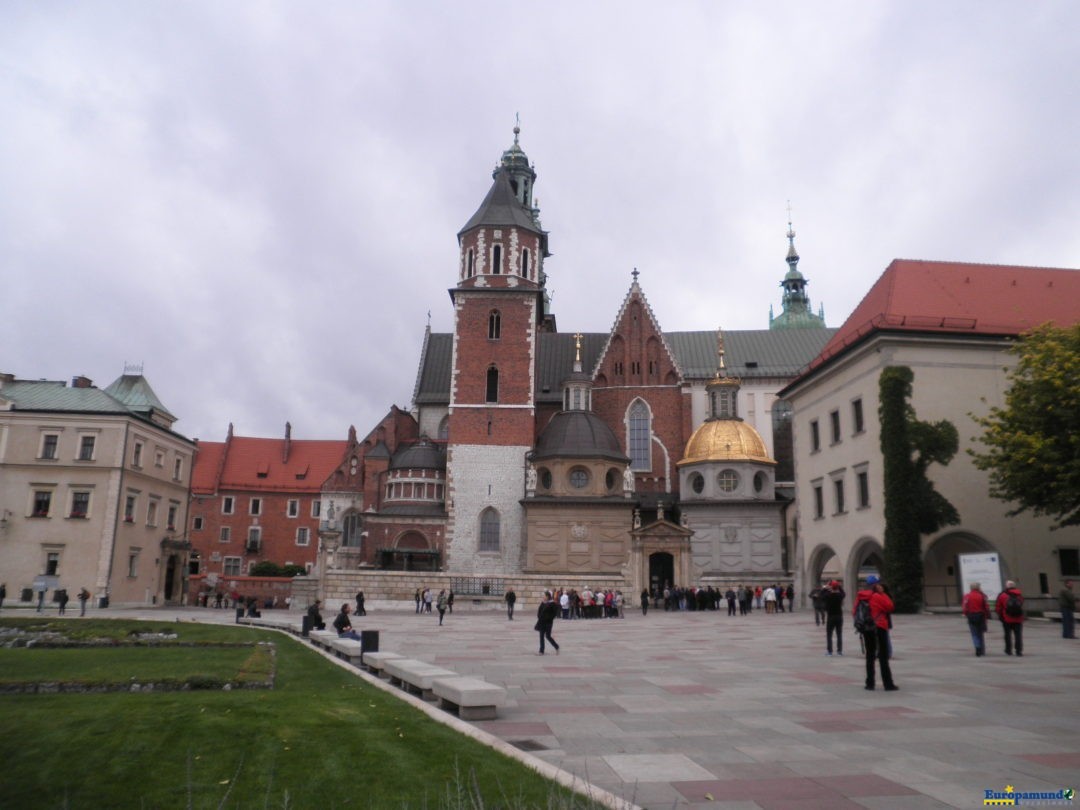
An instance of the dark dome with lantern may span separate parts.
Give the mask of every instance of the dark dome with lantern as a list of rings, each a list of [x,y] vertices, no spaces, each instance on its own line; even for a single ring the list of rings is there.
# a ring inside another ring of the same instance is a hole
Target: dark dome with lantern
[[[624,454],[614,433],[604,421],[591,412],[580,410],[558,412],[543,430],[538,440],[533,460],[558,457],[581,458],[603,458],[622,463],[629,463],[630,459]]]
[[[446,470],[446,456],[444,447],[435,444],[426,436],[422,436],[418,442],[398,450],[393,456],[390,462],[389,469],[393,470],[402,469],[413,469]]]

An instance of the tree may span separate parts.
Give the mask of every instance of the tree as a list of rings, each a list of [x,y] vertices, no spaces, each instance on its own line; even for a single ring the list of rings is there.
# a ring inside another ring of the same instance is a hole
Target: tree
[[[907,366],[886,367],[879,378],[881,447],[883,456],[885,525],[884,548],[886,580],[891,584],[894,603],[898,612],[914,612],[922,608],[924,583],[921,536],[959,522],[959,516],[952,504],[936,490],[926,473],[931,463],[948,464],[957,451],[959,443],[956,427],[946,420],[930,423],[918,420],[909,402],[912,392],[913,372]]]
[[[1009,374],[1010,386],[1006,394],[1004,408],[992,407],[988,415],[971,417],[985,430],[979,441],[987,448],[985,452],[970,451],[976,467],[990,473],[990,494],[995,498],[1017,504],[1007,515],[1014,516],[1029,510],[1034,514],[1052,518],[1055,529],[1080,524],[1080,327],[1080,323],[1065,328],[1044,325],[1022,336],[1011,350],[1020,359]]]

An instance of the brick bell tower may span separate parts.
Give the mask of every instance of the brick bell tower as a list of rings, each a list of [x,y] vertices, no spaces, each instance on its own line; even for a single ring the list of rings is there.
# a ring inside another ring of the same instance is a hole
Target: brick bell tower
[[[538,333],[547,323],[544,260],[549,255],[547,235],[539,224],[539,210],[533,203],[533,186],[536,174],[518,143],[519,127],[515,125],[513,145],[504,152],[493,173],[493,183],[481,205],[459,233],[459,270],[457,286],[449,290],[455,313],[447,456],[448,512],[446,563],[449,571],[478,574],[498,574],[520,571],[523,563],[524,512],[520,502],[525,492],[526,455],[534,445],[536,360]]]

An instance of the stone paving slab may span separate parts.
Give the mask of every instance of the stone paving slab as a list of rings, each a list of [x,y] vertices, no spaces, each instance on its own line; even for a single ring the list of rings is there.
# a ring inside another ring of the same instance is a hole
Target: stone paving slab
[[[1025,628],[1025,656],[1004,657],[1000,630],[992,625],[986,658],[974,658],[965,622],[958,616],[897,616],[892,669],[900,692],[864,691],[864,663],[848,620],[844,629],[846,656],[824,656],[824,629],[815,626],[810,612],[728,618],[723,612],[628,614],[623,620],[556,621],[554,633],[562,654],[539,657],[531,621],[508,622],[500,612],[448,614],[442,627],[432,617],[409,610],[375,612],[353,621],[381,628],[380,648],[505,686],[509,698],[496,719],[474,724],[525,751],[650,810],[707,808],[714,810],[798,810],[802,808],[892,810],[981,807],[985,789],[1052,790],[1080,785],[1080,642],[1061,639],[1060,625],[1031,620]],[[212,622],[214,610],[185,609],[184,614]]]

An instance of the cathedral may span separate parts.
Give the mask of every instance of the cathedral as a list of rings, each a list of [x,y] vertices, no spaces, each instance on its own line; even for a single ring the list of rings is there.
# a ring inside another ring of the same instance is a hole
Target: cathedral
[[[788,507],[793,500],[790,413],[774,395],[819,353],[833,333],[811,309],[791,227],[781,312],[764,330],[664,332],[635,270],[621,302],[614,302],[612,328],[606,333],[558,332],[546,285],[549,240],[534,202],[535,169],[520,146],[517,126],[513,144],[500,156],[488,193],[457,235],[458,261],[450,292],[454,313],[453,333],[425,332],[410,413],[395,409],[362,440],[352,433],[341,465],[322,488],[323,502],[332,502],[343,532],[332,567],[352,569],[429,570],[476,578],[537,574],[552,578],[588,576],[623,582],[627,588],[773,580],[789,573]]]

